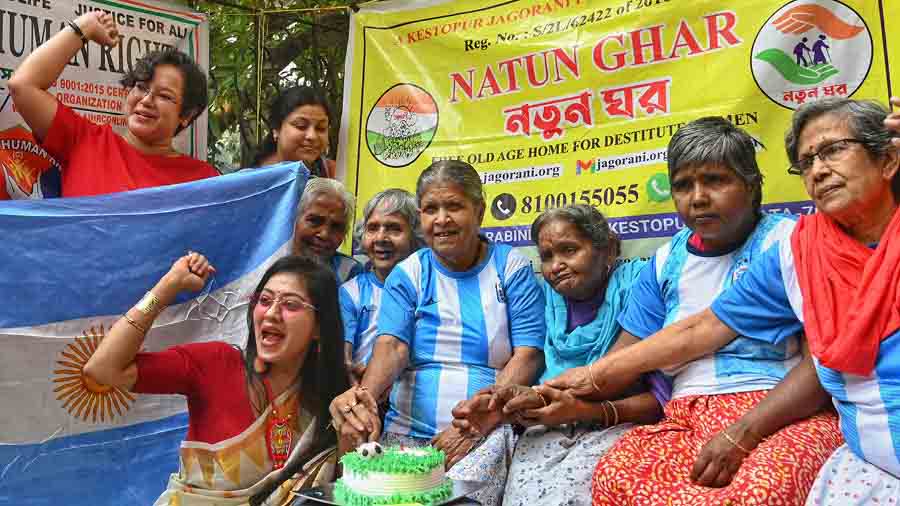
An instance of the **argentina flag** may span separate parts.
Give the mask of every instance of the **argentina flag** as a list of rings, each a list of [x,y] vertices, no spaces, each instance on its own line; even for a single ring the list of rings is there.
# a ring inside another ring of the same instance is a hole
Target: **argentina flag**
[[[166,273],[175,259],[191,250],[203,253],[218,270],[201,293],[183,295],[157,318],[144,343],[146,351],[157,351],[179,343],[220,340],[243,346],[248,334],[246,312],[251,292],[267,267],[290,250],[295,210],[308,174],[297,162],[189,183],[88,198],[0,202],[0,263],[0,347],[3,356],[0,383],[0,503],[22,505],[93,505],[150,504],[164,491],[169,475],[178,471],[180,442],[185,438],[188,419],[184,397],[135,394],[95,383],[82,375],[82,367],[112,324]]]

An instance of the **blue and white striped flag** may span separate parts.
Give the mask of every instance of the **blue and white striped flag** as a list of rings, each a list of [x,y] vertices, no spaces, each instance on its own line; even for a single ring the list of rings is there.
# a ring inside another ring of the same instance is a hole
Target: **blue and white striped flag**
[[[92,505],[149,504],[164,490],[169,474],[178,470],[178,450],[187,428],[186,404],[182,396],[137,395],[95,384],[82,376],[81,368],[106,330],[166,273],[175,259],[190,250],[205,254],[218,271],[200,294],[184,294],[158,317],[144,344],[150,352],[183,342],[222,340],[243,346],[247,336],[246,309],[249,296],[267,266],[289,251],[296,205],[308,173],[295,163],[178,185],[89,198],[0,202],[0,351],[0,504]]]

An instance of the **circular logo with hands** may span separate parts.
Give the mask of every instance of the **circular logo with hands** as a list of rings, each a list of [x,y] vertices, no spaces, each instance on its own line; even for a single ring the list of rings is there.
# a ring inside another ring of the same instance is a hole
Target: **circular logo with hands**
[[[870,70],[873,58],[872,36],[861,16],[849,6],[837,0],[797,0],[786,4],[774,13],[760,28],[751,50],[751,72],[758,86],[773,102],[790,109],[795,109],[805,102],[832,96],[851,96],[864,81]]]
[[[491,205],[491,213],[494,218],[501,221],[506,220],[513,216],[515,212],[517,203],[515,197],[508,193],[503,193],[495,197]]]

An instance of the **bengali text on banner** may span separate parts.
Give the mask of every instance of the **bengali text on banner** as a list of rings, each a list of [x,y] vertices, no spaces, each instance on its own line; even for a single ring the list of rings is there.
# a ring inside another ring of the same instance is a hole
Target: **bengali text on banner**
[[[414,189],[416,178],[433,160],[458,159],[471,163],[481,174],[488,201],[482,232],[494,241],[530,246],[530,224],[544,210],[574,203],[591,204],[607,215],[622,238],[634,244],[657,244],[682,227],[670,198],[665,152],[669,139],[682,124],[703,116],[724,116],[758,140],[758,159],[764,173],[764,206],[767,211],[802,213],[813,209],[798,177],[787,174],[783,137],[793,111],[802,104],[830,96],[887,101],[900,64],[899,44],[884,33],[887,12],[900,11],[900,0],[691,1],[685,0],[544,0],[494,1],[461,0],[450,2],[384,2],[365,7],[352,16],[346,72],[339,167],[362,203],[387,186]]]

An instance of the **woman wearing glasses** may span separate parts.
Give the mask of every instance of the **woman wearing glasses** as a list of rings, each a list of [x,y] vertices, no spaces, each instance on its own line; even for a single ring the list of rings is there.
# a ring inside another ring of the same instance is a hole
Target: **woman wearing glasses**
[[[658,367],[671,381],[671,398],[664,406],[664,420],[654,425],[637,427],[623,436],[597,463],[593,481],[593,504],[616,506],[654,504],[712,505],[727,504],[802,505],[818,470],[841,441],[835,415],[823,412],[829,399],[817,381],[813,364],[797,335],[786,336],[782,343],[762,343],[747,333],[706,353]],[[762,178],[752,137],[722,117],[699,118],[680,128],[669,142],[667,159],[673,202],[686,227],[658,250],[631,289],[630,300],[617,320],[623,329],[616,346],[641,347],[663,328],[682,328],[695,314],[708,308],[720,293],[739,280],[777,244],[788,241],[795,222],[785,216],[762,213]],[[608,359],[600,358],[591,365],[569,369],[547,383],[553,388],[568,388],[574,396],[602,399],[611,398],[598,382],[596,389],[589,375]],[[758,319],[765,319],[762,308],[752,307]],[[680,344],[688,349],[693,343],[687,340]]]
[[[706,310],[665,329],[642,342],[602,358],[581,381],[594,382],[602,393],[646,370],[682,363],[730,344],[737,334],[777,345],[804,329],[819,380],[840,415],[840,427],[846,443],[838,448],[823,465],[807,499],[806,505],[893,504],[900,495],[900,282],[900,150],[897,142],[900,118],[876,102],[831,98],[805,104],[796,110],[785,143],[792,172],[800,174],[818,212],[801,218],[790,239],[772,247]],[[797,410],[810,403],[807,396],[794,395]]]
[[[120,135],[108,124],[98,125],[78,115],[47,90],[59,78],[66,66],[91,41],[103,46],[114,47],[119,41],[119,32],[111,15],[93,11],[80,16],[30,54],[18,68],[8,82],[9,91],[17,110],[31,129],[34,136],[61,167],[61,197],[95,195],[186,182],[219,175],[211,165],[179,153],[173,146],[173,137],[190,125],[206,108],[207,86],[205,74],[187,55],[173,49],[149,53],[137,61],[120,81],[126,91],[124,103],[124,132]],[[105,86],[101,91],[87,93],[83,95],[109,99]]]
[[[283,504],[292,488],[331,481],[336,463],[336,435],[330,428],[329,402],[349,387],[343,360],[343,339],[335,278],[328,268],[313,260],[291,255],[278,260],[266,271],[251,298],[248,313],[249,334],[245,350],[218,341],[177,345],[160,352],[140,352],[146,333],[161,310],[183,291],[200,291],[215,269],[199,253],[190,253],[176,261],[168,273],[112,327],[84,368],[84,373],[99,384],[119,387],[138,393],[183,395],[187,398],[189,421],[187,438],[181,446],[180,472],[171,476],[167,489],[155,504],[193,506],[263,504]]]

